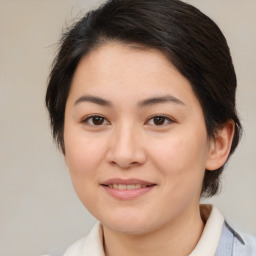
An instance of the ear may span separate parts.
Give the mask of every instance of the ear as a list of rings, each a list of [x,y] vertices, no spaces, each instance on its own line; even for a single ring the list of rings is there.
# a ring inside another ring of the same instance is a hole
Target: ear
[[[210,147],[208,157],[206,164],[206,169],[209,170],[215,170],[219,168],[223,165],[224,165],[226,161],[228,158],[232,143],[235,129],[235,125],[233,120],[229,120],[219,129],[218,130],[215,136],[210,142]]]

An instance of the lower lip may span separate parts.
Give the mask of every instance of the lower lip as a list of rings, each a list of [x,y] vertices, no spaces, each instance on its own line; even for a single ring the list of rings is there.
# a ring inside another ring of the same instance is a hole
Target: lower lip
[[[102,186],[108,193],[109,194],[113,197],[117,199],[124,200],[134,199],[139,197],[147,193],[152,190],[155,186],[156,185],[152,186],[151,186],[138,189],[124,190],[120,190],[108,187],[109,186]]]

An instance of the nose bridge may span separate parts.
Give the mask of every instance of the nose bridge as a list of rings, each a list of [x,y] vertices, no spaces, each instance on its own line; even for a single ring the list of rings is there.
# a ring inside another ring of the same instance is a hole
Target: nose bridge
[[[117,126],[113,133],[110,150],[109,159],[111,163],[115,163],[123,168],[125,168],[136,165],[142,164],[145,160],[145,153],[143,149],[143,144],[138,127],[134,124],[123,121],[119,126]]]

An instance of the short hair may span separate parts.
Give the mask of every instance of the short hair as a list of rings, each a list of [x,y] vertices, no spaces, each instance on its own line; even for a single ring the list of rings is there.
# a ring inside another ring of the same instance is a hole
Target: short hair
[[[156,49],[163,53],[182,75],[190,81],[194,93],[199,101],[203,111],[208,138],[214,138],[219,128],[229,120],[233,120],[235,124],[235,130],[229,157],[233,153],[238,144],[242,129],[236,110],[235,98],[237,83],[236,76],[226,39],[216,24],[208,17],[196,8],[179,0],[110,0],[98,8],[89,12],[64,33],[60,41],[60,47],[57,54],[50,74],[46,96],[46,105],[48,109],[53,136],[65,155],[64,138],[64,122],[65,106],[76,67],[82,58],[95,48],[112,41],[128,44],[136,44],[148,48]],[[201,196],[208,197],[215,195],[219,191],[220,177],[225,164],[216,170],[212,171],[206,170],[202,187]]]

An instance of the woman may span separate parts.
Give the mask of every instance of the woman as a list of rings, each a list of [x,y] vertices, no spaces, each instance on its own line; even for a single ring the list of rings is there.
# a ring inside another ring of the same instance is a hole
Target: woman
[[[178,0],[110,0],[96,10],[90,12],[70,29],[64,36],[50,76],[46,98],[54,137],[61,148],[70,171],[71,178],[77,194],[84,205],[99,221],[88,236],[83,238],[67,249],[65,256],[80,255],[100,256],[151,255],[256,255],[256,238],[237,232],[227,224],[218,209],[210,205],[199,205],[200,198],[213,196],[218,192],[219,178],[230,155],[234,152],[239,140],[241,128],[235,105],[236,77],[228,46],[224,36],[214,22],[194,7]]]

